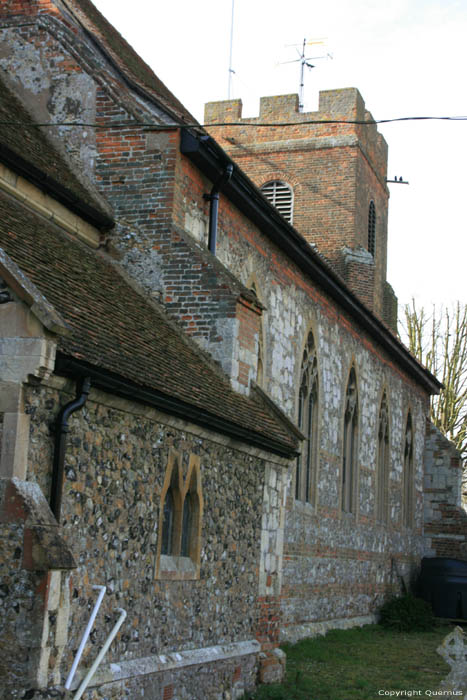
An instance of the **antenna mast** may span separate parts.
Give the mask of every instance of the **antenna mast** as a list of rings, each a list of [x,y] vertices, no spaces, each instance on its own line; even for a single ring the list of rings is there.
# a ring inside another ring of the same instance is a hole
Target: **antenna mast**
[[[302,111],[304,106],[304,73],[305,65],[307,65],[305,57],[306,37],[303,41],[302,52],[300,58],[300,73],[299,96],[299,111]],[[310,64],[308,64],[310,68],[315,67]]]
[[[231,100],[231,95],[232,77],[235,72],[232,67],[232,56],[233,42],[234,20],[234,8],[235,0],[232,0],[231,19],[230,45],[229,63],[228,76],[228,99]]]
[[[297,47],[299,45],[291,45],[296,47],[299,58],[294,60],[285,62],[286,63],[300,62],[300,73],[299,96],[299,111],[302,111],[304,107],[304,81],[305,67],[311,69],[315,67],[313,64],[309,63],[310,60],[315,60],[325,58],[332,58],[332,54],[328,53],[324,56],[305,57],[305,47],[309,45],[324,44],[325,40],[318,40],[307,42],[304,37],[301,53],[299,51]]]

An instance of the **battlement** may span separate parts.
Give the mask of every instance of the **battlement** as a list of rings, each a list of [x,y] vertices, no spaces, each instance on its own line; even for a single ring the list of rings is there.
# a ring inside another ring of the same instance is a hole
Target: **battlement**
[[[209,124],[222,122],[243,121],[253,122],[262,121],[292,121],[298,123],[315,119],[320,120],[326,115],[330,117],[345,117],[357,120],[371,119],[371,115],[365,109],[365,103],[357,88],[346,88],[333,90],[319,91],[319,108],[317,112],[299,112],[299,99],[297,94],[291,94],[260,97],[259,117],[247,118],[242,117],[243,105],[241,99],[227,100],[207,103],[205,107],[205,123]]]
[[[291,94],[260,97],[259,117],[243,117],[243,105],[241,99],[212,102],[206,104],[204,120],[207,125],[226,124],[221,131],[215,127],[211,134],[226,148],[226,142],[233,143],[240,133],[243,145],[286,141],[290,144],[293,140],[313,139],[316,147],[330,145],[336,145],[347,138],[360,145],[381,181],[385,183],[387,160],[387,145],[383,136],[378,132],[376,124],[362,125],[353,122],[372,122],[373,118],[370,112],[366,109],[364,100],[356,87],[319,91],[319,111],[299,112],[299,99],[297,94]],[[272,123],[285,125],[268,128],[260,125]],[[240,129],[243,124],[250,124],[248,129]],[[239,124],[240,128],[232,124]]]

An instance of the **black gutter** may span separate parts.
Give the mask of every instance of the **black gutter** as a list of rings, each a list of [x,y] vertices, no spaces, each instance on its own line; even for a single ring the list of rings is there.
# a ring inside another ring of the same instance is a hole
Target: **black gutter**
[[[89,375],[79,380],[76,398],[71,401],[62,407],[57,415],[55,429],[55,441],[52,478],[50,501],[50,507],[57,521],[60,522],[62,496],[63,492],[64,471],[65,465],[66,439],[69,430],[68,419],[71,414],[83,407],[88,397],[90,391],[91,383]]]
[[[365,329],[400,365],[409,374],[430,393],[438,394],[443,385],[430,372],[423,367],[386,327],[346,286],[334,271],[296,230],[282,218],[275,208],[264,198],[256,187],[239,168],[235,168],[232,177],[223,189],[224,195],[266,235],[275,243],[309,276]],[[181,153],[189,158],[210,181],[215,182],[231,161],[229,157],[213,139],[184,129],[181,134]]]
[[[105,231],[113,227],[115,223],[111,217],[105,214],[83,200],[50,176],[20,156],[8,147],[4,145],[0,144],[0,160],[5,164],[43,191],[50,194],[69,209],[99,229]]]
[[[67,377],[76,378],[89,377],[93,387],[120,397],[145,404],[172,415],[194,423],[278,455],[288,458],[296,456],[298,452],[296,448],[274,439],[265,436],[251,429],[243,427],[229,420],[207,411],[195,405],[153,389],[139,385],[124,377],[81,360],[76,359],[57,352],[54,374]]]

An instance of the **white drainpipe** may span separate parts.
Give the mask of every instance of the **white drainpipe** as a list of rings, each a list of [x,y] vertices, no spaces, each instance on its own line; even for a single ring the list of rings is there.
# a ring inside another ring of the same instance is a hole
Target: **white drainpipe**
[[[93,609],[86,628],[84,632],[70,672],[65,683],[65,689],[70,689],[75,673],[83,652],[86,643],[92,628],[99,609],[106,591],[106,586],[93,585],[93,590],[99,590],[99,594]]]
[[[121,608],[116,608],[120,613],[120,617],[114,626],[97,657],[80,685],[75,695],[73,700],[79,700],[89,684],[94,674],[123,623],[127,615],[126,611]]]

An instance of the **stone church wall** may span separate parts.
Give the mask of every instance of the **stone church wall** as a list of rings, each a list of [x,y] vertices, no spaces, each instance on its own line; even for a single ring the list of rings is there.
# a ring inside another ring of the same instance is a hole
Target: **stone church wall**
[[[266,652],[277,644],[279,620],[270,613],[278,609],[287,469],[284,459],[266,460],[262,453],[137,404],[93,390],[84,407],[71,418],[66,453],[61,532],[77,563],[76,570],[51,572],[53,580],[44,579],[47,592],[36,623],[44,626],[41,647],[36,650],[41,682],[52,687],[64,682],[97,595],[92,585],[105,585],[107,590],[73,687],[98,653],[118,616],[117,607],[127,610],[127,619],[92,683],[96,698],[132,698],[144,688],[146,698],[217,698],[222,689],[238,697],[255,686],[261,648]],[[182,456],[184,477],[192,454],[200,458],[203,504],[200,573],[186,581],[155,576],[160,530],[160,499],[168,462],[173,451]],[[25,410],[31,421],[27,480],[39,486],[47,499],[49,493],[53,440],[50,428],[61,404],[74,397],[74,385],[54,376],[43,385],[25,387]],[[20,600],[17,607],[16,630],[27,635],[28,620]],[[37,595],[32,578],[27,585],[11,581],[18,591],[28,588],[31,607]],[[22,541],[14,528],[8,540],[20,551]]]

